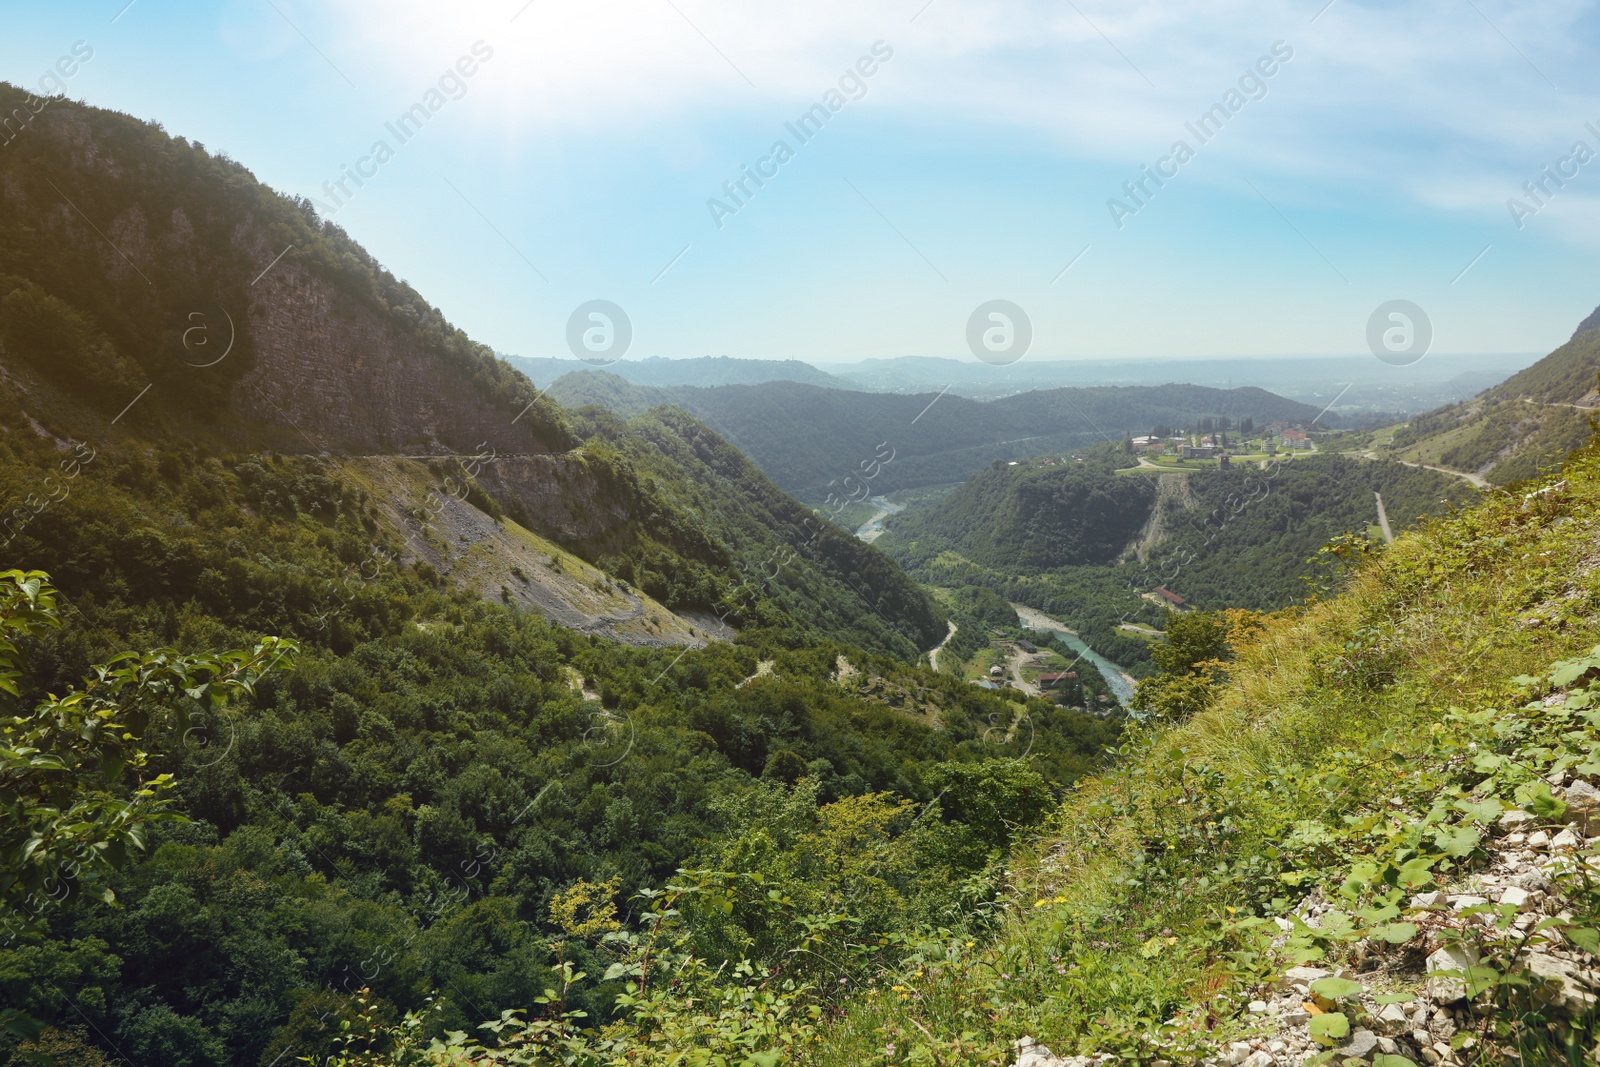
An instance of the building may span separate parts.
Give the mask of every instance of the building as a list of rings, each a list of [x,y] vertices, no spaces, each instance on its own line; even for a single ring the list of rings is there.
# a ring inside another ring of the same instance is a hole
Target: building
[[[1312,446],[1308,435],[1305,431],[1289,428],[1282,431],[1280,436],[1284,447],[1292,449],[1308,449]]]
[[[1212,445],[1183,445],[1181,451],[1181,459],[1211,459],[1218,453],[1216,447]]]
[[[1067,671],[1063,672],[1051,672],[1041,673],[1036,680],[1039,687],[1043,689],[1057,688],[1069,681],[1077,678],[1077,671]]]
[[[1186,599],[1162,586],[1158,586],[1151,590],[1151,594],[1171,608],[1182,610],[1186,609],[1187,605]]]
[[[1026,653],[1031,654],[1037,653],[1038,648],[1029,641],[1020,639],[1016,641],[1017,647]]]

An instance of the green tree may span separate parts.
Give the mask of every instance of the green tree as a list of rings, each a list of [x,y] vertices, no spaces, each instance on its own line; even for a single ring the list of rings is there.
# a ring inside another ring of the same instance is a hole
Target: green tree
[[[27,710],[21,696],[26,664],[22,645],[61,627],[54,591],[45,572],[12,570],[0,574],[0,740],[0,898],[9,915],[2,923],[30,923],[45,904],[81,893],[108,872],[127,865],[131,853],[145,847],[144,826],[153,820],[180,818],[168,810],[172,775],[149,773],[150,749],[183,736],[196,709],[217,712],[232,694],[251,692],[256,681],[296,649],[292,642],[267,637],[251,650],[187,656],[166,648],[144,653],[125,653],[92,670],[92,676],[59,696],[51,694]]]

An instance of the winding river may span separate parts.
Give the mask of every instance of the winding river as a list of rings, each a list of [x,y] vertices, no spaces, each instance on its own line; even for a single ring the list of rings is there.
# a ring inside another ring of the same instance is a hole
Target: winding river
[[[1055,633],[1061,641],[1094,665],[1106,681],[1120,702],[1125,706],[1132,700],[1136,680],[1118,665],[1098,654],[1080,638],[1078,634],[1055,619],[1035,609],[1016,603],[1011,604],[1025,628]]]

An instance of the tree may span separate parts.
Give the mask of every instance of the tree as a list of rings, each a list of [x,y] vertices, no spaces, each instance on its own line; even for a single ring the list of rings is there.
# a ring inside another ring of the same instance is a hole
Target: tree
[[[266,637],[251,650],[186,656],[168,647],[145,653],[125,653],[92,670],[92,676],[60,696],[49,695],[28,711],[20,696],[26,667],[21,645],[61,627],[53,589],[45,572],[12,570],[0,573],[0,712],[0,807],[0,902],[9,912],[8,921],[29,923],[49,901],[65,899],[89,887],[107,872],[122,867],[145,842],[145,825],[157,819],[175,819],[166,796],[175,782],[170,774],[149,775],[150,748],[183,736],[196,709],[218,712],[232,694],[250,694],[258,679],[297,649],[291,641]]]

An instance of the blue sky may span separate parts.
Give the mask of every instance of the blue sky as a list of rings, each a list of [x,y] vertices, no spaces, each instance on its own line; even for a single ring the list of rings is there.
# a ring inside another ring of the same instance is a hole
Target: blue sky
[[[992,297],[1016,301],[1034,321],[1033,357],[1329,354],[1363,352],[1368,315],[1391,298],[1414,300],[1433,320],[1435,352],[1549,351],[1600,301],[1600,158],[1580,167],[1519,229],[1506,203],[1583,141],[1600,154],[1600,98],[1593,73],[1600,21],[1591,3],[1454,0],[1394,4],[1247,0],[997,0],[813,0],[752,5],[715,0],[494,0],[228,0],[218,4],[109,0],[91,3],[1,4],[0,77],[31,87],[80,41],[94,52],[65,83],[67,95],[143,117],[237,159],[276,188],[329,201],[322,187],[385,138],[395,152],[333,218],[477,339],[518,355],[564,355],[568,313],[593,297],[616,301],[634,322],[632,357],[719,354],[832,362],[915,353],[968,358],[964,327],[973,308]],[[784,127],[818,101],[878,43],[893,52],[807,144]],[[783,138],[795,153],[720,229],[706,203]],[[1107,204],[1183,139],[1195,154],[1119,228]],[[421,101],[478,41],[493,55],[453,82],[418,134],[403,145],[384,126]],[[1220,133],[1203,145],[1187,128],[1277,45],[1294,53],[1248,85]]]

